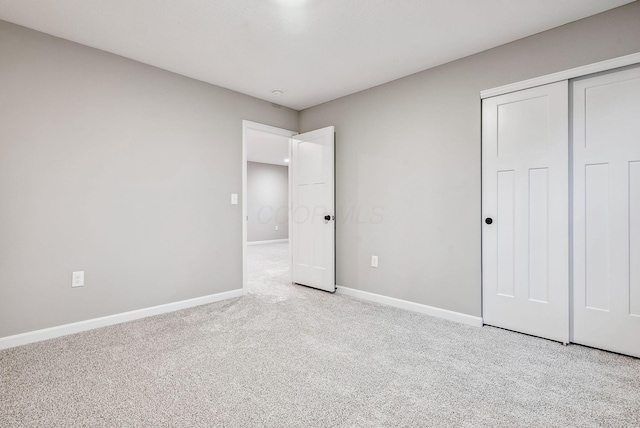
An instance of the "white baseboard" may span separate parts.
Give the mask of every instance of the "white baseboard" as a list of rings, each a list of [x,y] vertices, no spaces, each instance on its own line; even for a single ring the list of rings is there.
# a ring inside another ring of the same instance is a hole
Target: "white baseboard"
[[[277,240],[271,240],[259,241],[255,241],[247,242],[247,245],[254,245],[269,244],[282,243],[286,243],[290,241],[287,239],[279,239]]]
[[[483,322],[482,318],[448,310],[394,298],[341,286],[337,286],[338,293],[378,303],[424,314],[461,323],[479,327],[483,326]]]
[[[0,338],[0,350],[14,347],[67,335],[98,328],[122,323],[152,316],[176,311],[215,302],[232,298],[239,297],[244,295],[244,289],[239,289],[215,294],[171,303],[141,309],[83,321],[29,332]]]

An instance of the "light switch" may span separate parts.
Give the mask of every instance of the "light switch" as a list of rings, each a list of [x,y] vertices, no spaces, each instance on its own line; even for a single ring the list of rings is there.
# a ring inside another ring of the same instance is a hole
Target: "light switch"
[[[374,255],[372,255],[371,260],[371,266],[375,268],[379,267],[378,266],[378,256]]]
[[[235,205],[238,204],[238,194],[233,193],[232,195],[231,193],[231,204]]]

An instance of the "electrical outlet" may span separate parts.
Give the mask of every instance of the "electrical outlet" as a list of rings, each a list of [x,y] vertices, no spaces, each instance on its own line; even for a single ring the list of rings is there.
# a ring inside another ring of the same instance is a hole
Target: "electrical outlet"
[[[84,286],[84,271],[77,271],[72,273],[72,287],[79,287]]]
[[[378,256],[374,255],[372,255],[371,260],[371,266],[375,268],[379,267],[378,266]]]

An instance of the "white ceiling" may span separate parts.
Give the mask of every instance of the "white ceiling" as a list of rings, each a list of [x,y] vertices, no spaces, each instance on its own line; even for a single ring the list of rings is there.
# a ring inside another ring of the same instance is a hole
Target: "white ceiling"
[[[248,128],[246,137],[247,145],[247,161],[287,166],[289,164],[284,160],[289,158],[289,138],[287,137],[260,131]]]
[[[171,71],[299,110],[377,85],[631,2],[630,0],[239,0],[0,0],[0,19],[130,58]],[[285,93],[278,97],[271,94],[275,88]]]

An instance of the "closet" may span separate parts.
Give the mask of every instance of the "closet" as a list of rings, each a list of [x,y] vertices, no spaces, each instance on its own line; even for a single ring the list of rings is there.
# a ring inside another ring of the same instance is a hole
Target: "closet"
[[[482,199],[483,323],[566,343],[571,342],[640,357],[640,66],[636,65],[579,77],[569,74],[570,78],[503,93],[483,98],[482,105]]]

